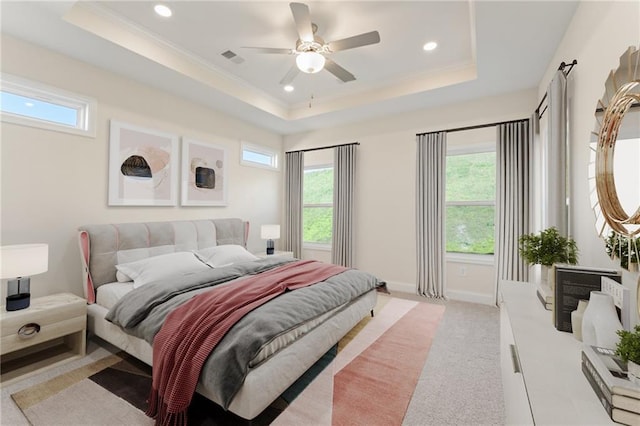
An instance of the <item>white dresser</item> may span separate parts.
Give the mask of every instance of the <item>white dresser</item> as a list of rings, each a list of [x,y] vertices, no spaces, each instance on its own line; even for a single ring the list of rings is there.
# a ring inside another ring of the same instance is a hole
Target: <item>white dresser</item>
[[[529,283],[502,281],[500,290],[501,298],[501,357],[507,424],[566,425],[602,425],[615,424],[607,414],[581,370],[581,357],[582,343],[575,339],[571,333],[557,331],[551,321],[551,311],[545,310],[536,295],[535,285]]]

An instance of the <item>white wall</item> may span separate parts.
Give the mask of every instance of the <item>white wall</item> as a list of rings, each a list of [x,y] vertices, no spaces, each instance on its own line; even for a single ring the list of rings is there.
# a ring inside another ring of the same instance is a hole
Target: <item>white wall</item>
[[[589,151],[589,142],[596,123],[594,114],[598,101],[604,93],[604,83],[610,71],[618,67],[620,56],[631,46],[640,47],[640,1],[623,2],[606,1],[608,2],[581,2],[572,21],[547,70],[537,92],[541,98],[558,66],[562,61],[569,62],[576,58],[578,63],[571,72],[569,81],[570,115],[570,197],[571,208],[570,221],[570,232],[576,241],[580,252],[580,264],[601,267],[619,267],[619,262],[613,262],[606,255],[604,242],[599,238],[595,229],[595,220],[590,204],[588,177]],[[625,272],[623,278],[623,284],[631,290],[633,301],[637,300],[636,293],[640,274]]]
[[[285,136],[285,149],[289,150],[359,141],[357,165],[357,188],[355,210],[355,267],[368,271],[387,281],[391,289],[415,293],[416,289],[415,186],[415,147],[416,133],[515,119],[529,118],[537,104],[536,90],[525,91],[437,108],[420,110],[389,117],[384,117],[352,125],[300,134]],[[449,267],[448,288],[458,298],[485,302],[493,298],[493,270],[492,266],[474,265],[469,267],[466,278],[461,280],[453,266]]]
[[[255,251],[264,250],[264,241],[260,240],[259,229],[262,223],[280,223],[282,195],[282,173],[239,165],[240,139],[270,146],[280,151],[283,145],[281,136],[212,110],[55,53],[2,35],[1,71],[98,99],[97,133],[95,139],[5,123],[1,123],[1,245],[41,242],[49,243],[49,271],[31,278],[31,290],[34,297],[64,291],[82,295],[80,255],[76,238],[76,229],[82,224],[232,217],[240,217],[252,223],[248,247]],[[107,205],[109,135],[110,119],[122,121],[226,147],[228,156],[228,207],[111,207]],[[2,284],[2,296],[6,295],[6,285]]]

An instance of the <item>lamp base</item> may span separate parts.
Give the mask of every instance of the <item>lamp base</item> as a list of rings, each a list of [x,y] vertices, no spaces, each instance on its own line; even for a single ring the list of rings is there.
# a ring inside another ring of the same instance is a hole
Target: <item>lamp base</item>
[[[19,293],[17,294],[13,294],[6,297],[6,311],[15,311],[27,308],[30,306],[30,293]]]
[[[268,239],[267,242],[266,254],[269,255],[273,255],[275,250],[274,247],[274,242],[272,239]]]

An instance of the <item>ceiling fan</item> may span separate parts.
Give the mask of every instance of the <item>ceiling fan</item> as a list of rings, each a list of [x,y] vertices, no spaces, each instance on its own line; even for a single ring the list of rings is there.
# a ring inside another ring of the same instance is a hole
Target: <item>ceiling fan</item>
[[[326,56],[338,51],[379,43],[380,37],[378,31],[373,31],[327,43],[320,37],[316,35],[317,25],[311,22],[309,7],[305,4],[292,2],[290,6],[299,36],[295,49],[256,47],[243,47],[246,49],[250,49],[258,53],[296,55],[296,62],[280,82],[281,86],[290,84],[301,71],[307,73],[317,73],[324,68],[343,82],[355,81],[355,76]]]

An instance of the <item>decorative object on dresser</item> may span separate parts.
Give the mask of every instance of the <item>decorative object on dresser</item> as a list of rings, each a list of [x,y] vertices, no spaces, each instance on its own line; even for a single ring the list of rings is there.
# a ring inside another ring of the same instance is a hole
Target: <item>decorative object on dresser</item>
[[[48,269],[48,244],[22,244],[20,245],[12,245],[0,247],[0,261],[1,265],[0,274],[0,278],[4,279],[8,279],[8,288],[6,300],[6,311],[14,311],[27,308],[30,304],[30,276],[46,272]]]
[[[11,312],[0,311],[1,355],[1,379],[4,384],[74,359],[84,356],[86,347],[85,338],[87,319],[87,309],[86,300],[70,293],[63,293],[35,298],[28,309]]]
[[[267,240],[266,253],[268,255],[273,255],[275,250],[274,247],[274,240],[280,238],[280,225],[261,225],[261,238]]]
[[[640,386],[634,384],[627,378],[622,361],[616,357],[613,350],[584,344],[581,356],[582,362],[582,371],[608,415],[616,422],[628,425],[640,425]]]
[[[640,325],[636,325],[633,331],[623,330],[618,330],[617,333],[620,339],[616,345],[616,354],[625,362],[627,362],[627,374],[630,381],[640,386]]]
[[[620,282],[621,278],[620,272],[615,270],[580,266],[564,265],[555,265],[555,278],[553,282],[553,292],[554,296],[552,312],[552,320],[554,325],[559,331],[572,332],[571,313],[577,308],[579,300],[588,300],[592,291],[598,291],[602,290],[602,278],[607,277]]]
[[[574,336],[577,340],[582,341],[582,323],[584,312],[588,305],[589,300],[579,300],[578,303],[577,309],[571,312],[571,321],[572,331]]]
[[[622,324],[619,320],[611,294],[600,291],[592,291],[590,295],[589,303],[584,313],[582,323],[582,335],[584,344],[596,346],[611,349],[615,349],[617,339],[617,331],[623,328]]]

